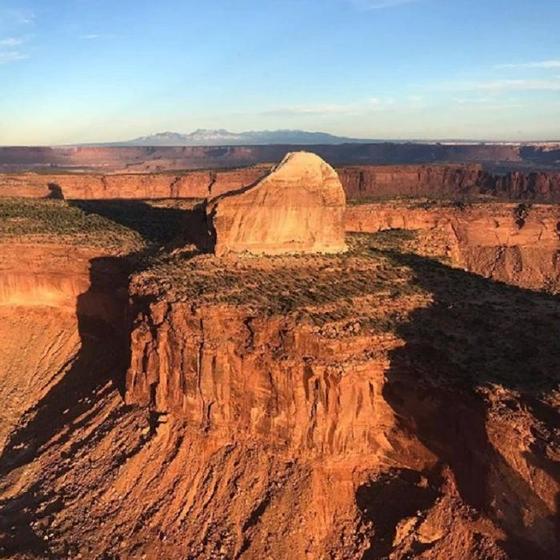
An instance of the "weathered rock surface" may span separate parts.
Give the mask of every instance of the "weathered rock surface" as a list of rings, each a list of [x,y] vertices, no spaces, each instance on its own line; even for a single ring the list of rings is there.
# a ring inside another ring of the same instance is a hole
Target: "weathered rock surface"
[[[477,204],[466,207],[443,206],[426,202],[423,208],[422,203],[388,202],[348,206],[345,215],[345,227],[348,232],[374,233],[379,231],[400,229],[420,232],[421,241],[426,254],[446,254],[454,265],[486,277],[522,287],[538,290],[560,291],[560,211],[557,206],[545,205],[521,206],[513,204]],[[525,207],[526,216],[521,222],[518,214]]]
[[[379,199],[391,197],[425,197],[458,199],[486,195],[495,197],[502,200],[560,201],[560,173],[556,171],[538,172],[513,172],[505,174],[494,174],[484,169],[482,165],[473,164],[469,165],[423,165],[347,166],[337,169],[349,199],[359,200],[370,199]]]
[[[178,301],[174,295],[146,305],[151,293],[136,293],[138,308],[132,336],[132,358],[127,380],[127,402],[147,406],[166,422],[184,421],[189,433],[203,433],[208,439],[237,448],[252,442],[273,449],[277,457],[312,467],[319,489],[328,481],[336,484],[337,492],[329,492],[325,501],[312,494],[324,513],[319,533],[332,535],[334,519],[340,514],[340,533],[350,532],[356,537],[336,544],[327,539],[311,551],[347,558],[362,557],[361,538],[372,538],[362,523],[371,522],[375,532],[368,551],[376,557],[408,558],[417,547],[425,552],[418,558],[514,558],[528,556],[545,559],[559,549],[554,520],[558,487],[552,464],[559,450],[553,426],[556,380],[557,344],[544,323],[527,325],[550,304],[550,317],[559,310],[556,299],[504,286],[424,259],[402,255],[397,261],[413,268],[418,284],[430,292],[429,299],[384,297],[375,303],[388,317],[390,305],[398,307],[401,323],[394,334],[340,329],[336,337],[314,328],[296,315],[268,316],[242,306],[215,305],[199,306],[193,301]],[[274,516],[260,518],[259,524],[276,523],[288,496],[277,500]],[[247,558],[259,557],[261,536],[252,539]],[[513,346],[518,353],[535,352],[518,371]],[[503,337],[484,347],[483,341],[494,335],[499,328]],[[347,498],[353,486],[357,509],[353,512]],[[354,304],[352,317],[360,316],[363,301]],[[299,540],[287,537],[299,554]],[[329,476],[317,469],[319,464],[328,469]]]
[[[559,557],[558,510],[560,441],[558,431],[560,352],[555,326],[560,316],[559,298],[501,284],[379,241],[383,236],[348,236],[348,254],[241,259],[183,252],[158,256],[151,273],[135,274],[129,287],[124,262],[101,247],[63,245],[53,233],[44,239],[2,238],[0,255],[0,556],[15,559],[78,557],[89,558],[241,559],[286,558],[469,560],[549,559]],[[520,215],[517,204],[433,207],[386,203],[351,207],[345,212],[348,230],[415,229],[425,248],[487,276],[542,287],[558,249],[558,215],[555,207],[534,205]],[[366,251],[359,253],[354,241],[364,239]],[[514,254],[522,255],[513,267],[505,266]]]
[[[558,557],[557,409],[558,340],[550,325],[559,312],[557,299],[508,287],[411,255],[378,256],[378,267],[353,290],[358,296],[347,302],[348,287],[358,278],[350,255],[338,257],[349,269],[329,272],[336,257],[305,256],[320,260],[322,275],[331,280],[328,301],[313,299],[318,266],[309,271],[304,305],[327,317],[327,324],[317,330],[297,313],[258,314],[250,305],[205,305],[172,296],[173,285],[155,301],[152,291],[130,291],[133,323],[126,399],[135,406],[123,404],[117,338],[100,315],[84,314],[83,294],[77,295],[76,310],[69,307],[71,296],[84,289],[93,296],[116,296],[114,277],[106,290],[96,285],[84,252],[65,258],[64,249],[47,246],[41,261],[38,245],[23,264],[31,273],[50,272],[81,278],[60,306],[46,308],[41,300],[23,307],[8,296],[0,307],[0,397],[0,556],[16,559],[81,557],[238,559],[285,558],[391,558],[499,560],[526,558],[545,560]],[[228,279],[227,259],[220,275],[214,258],[201,254],[203,286]],[[18,264],[22,247],[6,247],[1,260],[3,270],[24,274]],[[354,326],[364,309],[377,309],[376,332]],[[271,277],[285,275],[285,263],[274,259],[244,259],[277,263]],[[305,267],[303,257],[282,257]],[[390,332],[382,323],[393,315]],[[386,275],[376,293],[372,286]],[[347,309],[348,318],[332,312]]]
[[[258,254],[309,253],[313,252],[336,253],[345,251],[343,216],[346,202],[344,191],[335,170],[315,154],[299,152],[290,154],[267,176],[254,185],[224,195],[210,202],[207,209],[209,224],[215,236],[215,254],[220,255],[244,252]]]
[[[40,174],[32,173],[0,175],[0,197],[46,198],[59,196],[69,199],[94,200],[101,199],[136,199],[205,198],[222,194],[252,183],[265,176],[270,171],[270,166],[256,166],[238,170],[220,171],[191,171],[179,174],[154,173],[138,174],[123,173],[115,174],[93,174],[89,173],[59,174]]]
[[[461,195],[478,190],[487,181],[491,182],[491,176],[484,172],[481,165],[409,165],[403,166],[387,165],[385,166],[348,166],[340,168],[339,173],[348,197],[357,200],[372,198],[427,196]]]

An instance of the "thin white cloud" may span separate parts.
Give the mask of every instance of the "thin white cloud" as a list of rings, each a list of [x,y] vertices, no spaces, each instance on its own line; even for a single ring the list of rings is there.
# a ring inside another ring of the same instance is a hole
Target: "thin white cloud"
[[[315,115],[352,114],[355,110],[352,105],[336,104],[318,104],[316,105],[298,105],[278,107],[268,110],[262,112],[263,115],[270,116],[311,116]]]
[[[521,92],[534,92],[538,91],[545,92],[553,92],[560,91],[560,77],[556,77],[549,79],[504,79],[469,82],[453,82],[440,84],[435,89],[446,91],[464,92],[473,91],[492,93],[496,94],[506,92],[516,91]]]
[[[419,1],[420,0],[349,0],[354,6],[361,10],[366,10],[364,11],[386,8],[394,7]]]
[[[26,42],[26,38],[13,36],[0,39],[0,65],[4,65],[10,63],[20,61],[28,58],[28,54],[19,48]]]
[[[262,112],[261,115],[266,116],[274,116],[291,117],[341,115],[347,116],[379,111],[383,110],[394,103],[394,100],[373,97],[364,101],[344,104],[327,104],[305,105],[296,105],[279,107],[268,110]]]
[[[24,9],[4,9],[0,11],[0,20],[13,24],[18,25],[29,25],[35,23],[35,14],[33,11]]]
[[[20,37],[9,37],[4,39],[0,39],[0,48],[8,47],[11,48],[19,46],[23,44],[24,43],[24,39]]]
[[[100,34],[90,33],[92,34],[87,34],[81,35],[81,37],[80,38],[84,40],[93,40],[100,39],[102,36]]]
[[[20,48],[29,40],[29,35],[23,36],[9,35],[11,36],[0,37],[0,65],[5,65],[29,58],[29,54]],[[32,11],[23,9],[4,9],[0,8],[0,23],[5,24],[4,28],[12,33],[22,33],[22,27],[27,27],[35,22],[35,15]]]
[[[521,108],[525,106],[525,105],[513,99],[505,99],[488,96],[490,97],[464,97],[454,98],[453,101],[457,104],[463,107],[476,107],[477,109],[496,110],[504,110]]]
[[[2,65],[14,62],[23,60],[28,58],[28,55],[20,51],[11,50],[13,51],[0,51],[0,65]]]
[[[510,80],[497,80],[477,83],[473,84],[473,89],[492,92],[511,91],[560,91],[560,79],[537,80],[533,79],[512,79]]]
[[[548,60],[532,62],[523,63],[519,63],[501,64],[496,66],[496,68],[503,69],[533,68],[534,69],[560,69],[560,59],[554,59],[552,60]]]

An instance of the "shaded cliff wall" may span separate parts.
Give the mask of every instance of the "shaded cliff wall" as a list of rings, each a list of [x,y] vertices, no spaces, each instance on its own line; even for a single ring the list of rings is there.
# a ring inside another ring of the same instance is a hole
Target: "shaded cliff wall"
[[[479,191],[484,188],[492,188],[492,177],[484,172],[481,165],[469,165],[467,166],[367,166],[345,167],[338,169],[339,175],[349,198],[353,199],[376,198],[403,196],[409,197],[428,196],[462,195]]]
[[[560,202],[560,172],[511,173],[504,175],[495,175],[483,170],[481,165],[423,165],[385,166],[344,166],[337,169],[348,198],[356,200],[397,197],[463,198],[480,195],[489,195],[503,199]],[[11,174],[0,175],[0,196],[41,198],[63,196],[70,199],[107,199],[202,198],[213,197],[252,184],[267,174],[270,169],[269,164],[226,171],[192,171],[177,175],[169,173],[125,174]]]
[[[74,382],[83,388],[87,386],[84,375],[86,367],[83,359],[86,355],[97,364],[91,371],[98,375],[97,365],[111,356],[114,345],[120,343],[124,347],[123,333],[127,293],[126,288],[127,276],[118,261],[93,248],[73,247],[70,252],[68,246],[63,245],[13,241],[0,243],[0,336],[2,343],[0,350],[0,399],[3,405],[0,411],[0,449],[13,428],[20,422],[22,417],[36,406],[48,392],[65,378],[74,378]],[[56,410],[57,420],[64,423],[70,420],[61,414],[75,395],[72,391],[64,392],[64,385],[60,390],[60,401]],[[40,445],[42,436],[26,441],[24,445]]]
[[[519,200],[560,201],[560,172],[541,172],[523,173],[519,172],[497,175],[484,170],[481,165],[452,166],[434,165],[436,166],[370,166],[342,167],[337,170],[349,198],[357,200],[364,199],[386,198],[398,196],[410,197],[465,198],[481,195],[491,195],[502,199]]]

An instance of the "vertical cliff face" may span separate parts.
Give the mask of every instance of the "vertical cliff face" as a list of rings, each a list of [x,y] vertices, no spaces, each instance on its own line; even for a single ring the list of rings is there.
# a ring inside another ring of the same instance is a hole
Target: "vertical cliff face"
[[[265,443],[310,455],[326,453],[332,455],[375,453],[387,447],[386,432],[393,423],[392,415],[381,397],[385,363],[381,355],[374,357],[388,342],[382,338],[366,337],[343,341],[320,337],[312,328],[298,325],[290,318],[256,316],[228,307],[206,307],[194,310],[189,303],[168,304],[162,301],[137,317],[131,340],[132,362],[127,377],[127,402],[151,406],[156,413],[179,415],[196,429],[230,441],[257,439]]]
[[[96,200],[111,199],[134,199],[206,198],[219,195],[252,183],[261,178],[269,171],[269,166],[254,166],[240,170],[220,171],[191,171],[178,174],[165,173],[109,174],[76,173],[72,174],[39,174],[29,173],[0,176],[0,197],[50,198],[63,197],[69,199]]]
[[[557,292],[560,288],[560,212],[555,206],[537,205],[532,206],[509,204],[480,204],[471,206],[441,205],[427,201],[407,204],[393,202],[350,206],[346,211],[345,222],[347,231],[360,232],[373,232],[400,229],[418,232],[418,240],[424,254],[445,254],[455,265],[492,279],[528,288]]]
[[[512,207],[503,212],[497,212],[492,215],[475,214],[470,219],[454,221],[451,225],[450,240],[450,256],[457,265],[496,280],[520,286],[556,292],[560,291],[560,232],[558,226],[560,222],[560,213],[554,208],[533,209],[522,223],[516,215],[517,207]]]
[[[80,353],[93,354],[105,345],[106,358],[116,350],[110,340],[123,342],[124,308],[126,301],[126,277],[118,260],[96,248],[76,247],[69,252],[68,246],[52,243],[40,243],[15,241],[0,243],[0,336],[2,343],[0,354],[0,396],[4,405],[0,413],[0,448],[12,431],[65,376],[79,377],[87,367],[80,359]],[[67,406],[64,401],[73,397],[70,393],[62,398],[64,410]],[[34,440],[23,442],[22,447],[33,446]]]
[[[531,200],[543,202],[560,202],[560,175],[559,171],[533,172],[513,172],[505,174],[496,174],[484,169],[481,165],[440,164],[436,165],[380,165],[341,166],[336,169],[348,199],[361,200],[382,199],[390,197],[424,197],[457,199],[486,195],[505,200]],[[194,170],[178,173],[149,172],[104,174],[98,173],[44,174],[29,173],[0,175],[0,197],[16,197],[43,198],[61,196],[71,199],[149,199],[172,198],[203,198],[214,197],[246,187],[265,177],[269,172],[272,165],[262,164],[231,170],[200,171]]]
[[[538,172],[513,172],[501,175],[486,171],[482,165],[412,165],[390,166],[352,166],[342,167],[338,170],[347,195],[354,200],[380,199],[391,197],[423,197],[459,199],[471,196],[488,195],[507,200],[517,200],[556,201],[560,200],[560,173],[556,171]]]
[[[345,167],[340,168],[339,173],[349,198],[358,199],[379,198],[401,196],[428,196],[439,197],[452,195],[459,196],[477,192],[486,185],[490,187],[492,183],[492,177],[484,172],[481,165],[440,165],[428,166],[410,165],[408,166],[367,166]]]
[[[560,199],[560,173],[552,171],[550,172],[535,172],[529,173],[513,172],[496,178],[493,190],[497,196],[513,199],[534,199],[540,201],[554,201],[558,202]]]

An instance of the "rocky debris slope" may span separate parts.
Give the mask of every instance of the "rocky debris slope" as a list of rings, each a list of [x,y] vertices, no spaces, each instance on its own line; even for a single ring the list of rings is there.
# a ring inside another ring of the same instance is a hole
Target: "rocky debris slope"
[[[214,250],[217,255],[245,252],[257,254],[307,253],[313,252],[334,253],[345,250],[343,217],[346,201],[344,191],[336,173],[333,168],[316,155],[304,152],[291,153],[264,178],[255,184],[211,200],[207,207],[209,226],[214,238]]]

